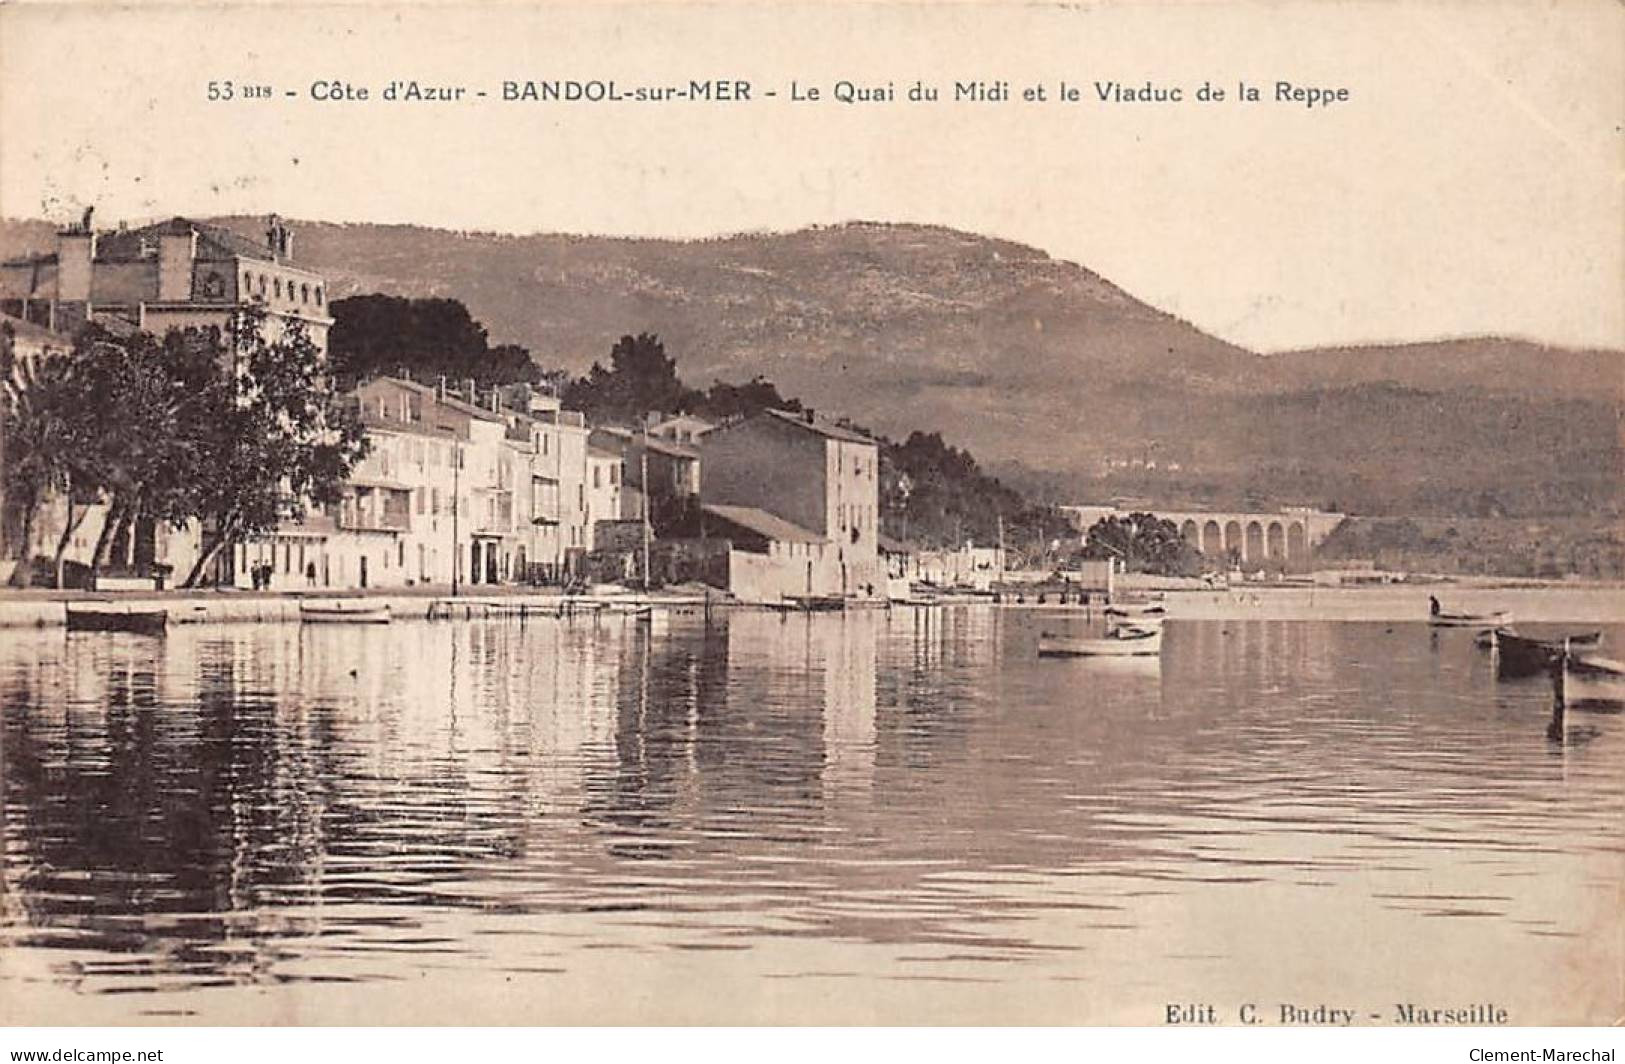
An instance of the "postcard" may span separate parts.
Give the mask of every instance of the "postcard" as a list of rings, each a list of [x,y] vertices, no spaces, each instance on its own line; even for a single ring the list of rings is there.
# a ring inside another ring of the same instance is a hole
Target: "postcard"
[[[85,3],[0,5],[0,1021],[10,1025],[1050,1025],[1271,1028],[1608,1026],[1625,1016],[1625,443],[1624,10],[1610,2],[820,3]]]

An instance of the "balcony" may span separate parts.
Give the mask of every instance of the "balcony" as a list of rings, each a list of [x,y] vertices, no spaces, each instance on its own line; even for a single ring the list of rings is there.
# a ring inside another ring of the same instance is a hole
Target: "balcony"
[[[341,505],[337,518],[338,529],[353,531],[403,532],[411,530],[411,521],[410,514],[402,510],[390,509],[381,511]]]
[[[357,484],[354,494],[343,499],[337,509],[336,519],[339,529],[351,531],[405,532],[411,529],[411,491],[403,486],[386,486],[379,484]]]

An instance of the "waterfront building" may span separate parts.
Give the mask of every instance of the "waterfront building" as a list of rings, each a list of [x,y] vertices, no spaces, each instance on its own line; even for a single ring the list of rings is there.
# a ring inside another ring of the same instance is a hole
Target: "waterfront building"
[[[706,535],[735,538],[728,569],[729,590],[745,601],[771,601],[787,595],[884,596],[885,577],[878,550],[879,458],[877,441],[855,430],[820,418],[810,411],[794,413],[774,410],[707,432],[700,442],[700,484]]]
[[[238,546],[230,566],[219,575],[224,582],[250,587],[255,565],[272,567],[272,587],[367,588],[451,584],[454,571],[462,586],[563,580],[576,571],[591,546],[595,507],[612,519],[618,509],[618,459],[612,455],[589,456],[586,427],[580,413],[560,410],[556,398],[543,395],[516,397],[493,392],[477,398],[470,386],[463,394],[387,376],[363,383],[355,393],[371,450],[351,474],[339,504],[284,525],[275,535]]]
[[[95,231],[88,209],[81,223],[57,232],[56,251],[0,262],[0,312],[70,335],[86,322],[95,321],[116,332],[134,329],[161,336],[174,328],[228,326],[238,311],[251,306],[265,313],[265,327],[272,340],[292,322],[300,322],[319,350],[325,352],[332,319],[328,312],[326,280],[320,274],[295,263],[292,230],[276,215],[268,217],[262,240],[250,239],[231,229],[180,217],[140,227]]]
[[[590,437],[587,449],[586,492],[586,509],[587,547],[589,551],[600,549],[596,530],[603,522],[618,522],[622,520],[623,458],[619,450],[593,444]]]
[[[520,384],[499,390],[497,409],[507,424],[506,437],[517,456],[514,471],[515,528],[519,543],[513,579],[536,583],[563,581],[576,568],[587,547],[590,525],[586,518],[587,446],[588,430],[582,413],[563,410],[558,397],[529,385]]]
[[[593,428],[592,442],[595,447],[618,456],[621,468],[620,519],[630,521],[648,519],[655,535],[668,536],[691,525],[696,514],[700,491],[700,453],[691,446],[647,433],[616,427]]]
[[[681,413],[669,416],[651,415],[647,422],[647,433],[654,438],[687,445],[694,445],[708,432],[717,427],[714,422],[690,413]]]

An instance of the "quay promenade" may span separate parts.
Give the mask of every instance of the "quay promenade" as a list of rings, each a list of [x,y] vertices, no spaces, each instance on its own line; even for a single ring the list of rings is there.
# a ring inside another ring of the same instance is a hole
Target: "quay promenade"
[[[489,616],[589,616],[602,609],[650,606],[676,610],[753,608],[717,591],[691,584],[651,594],[632,592],[566,595],[556,590],[490,587],[453,597],[448,586],[334,594],[199,591],[98,593],[49,590],[0,592],[0,629],[65,627],[67,602],[104,601],[168,610],[170,624],[300,622],[300,602],[364,601],[388,606],[394,619],[467,619]],[[1318,588],[1267,586],[1195,590],[1143,589],[1126,597],[1162,594],[1170,620],[1305,620],[1399,622],[1426,620],[1430,594],[1453,608],[1471,612],[1510,609],[1517,622],[1625,622],[1625,586],[1610,584],[1481,583],[1408,586]],[[987,599],[943,601],[923,608],[1033,609],[1037,602],[1018,603],[1008,598],[1000,604]],[[1085,609],[1051,603],[1050,609]],[[900,609],[920,608],[896,603]]]
[[[272,623],[299,623],[301,602],[317,603],[361,601],[388,607],[393,617],[404,620],[475,616],[494,612],[585,615],[603,607],[632,605],[683,608],[727,605],[727,597],[714,594],[708,599],[703,591],[686,587],[650,594],[625,592],[609,595],[566,595],[560,591],[518,587],[481,587],[479,593],[452,595],[449,587],[429,586],[407,589],[348,593],[196,591],[152,592],[99,592],[9,589],[0,593],[0,629],[65,627],[68,603],[110,601],[140,609],[165,609],[171,624]],[[456,603],[455,611],[445,609],[446,603]]]

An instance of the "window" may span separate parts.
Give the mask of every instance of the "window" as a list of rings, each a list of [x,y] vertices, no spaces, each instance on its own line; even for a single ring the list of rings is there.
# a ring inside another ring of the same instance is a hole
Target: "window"
[[[415,510],[418,515],[423,515],[425,512],[425,492],[421,489],[415,489],[412,493],[415,498]]]
[[[310,300],[310,289],[308,284],[303,284],[300,286],[301,302],[307,304]]]
[[[282,282],[280,277],[274,279],[274,293],[276,298],[280,299],[282,295]]]
[[[578,485],[578,509],[585,511],[585,485]]]
[[[321,306],[323,302],[323,289],[318,285],[314,292],[316,305]]]
[[[593,489],[598,490],[601,486],[601,467],[595,466],[592,471],[593,477]]]
[[[441,513],[442,509],[439,489],[436,487],[431,489],[431,512],[437,515]]]
[[[612,486],[617,484],[619,481],[619,466],[611,466],[609,473],[609,481]]]

